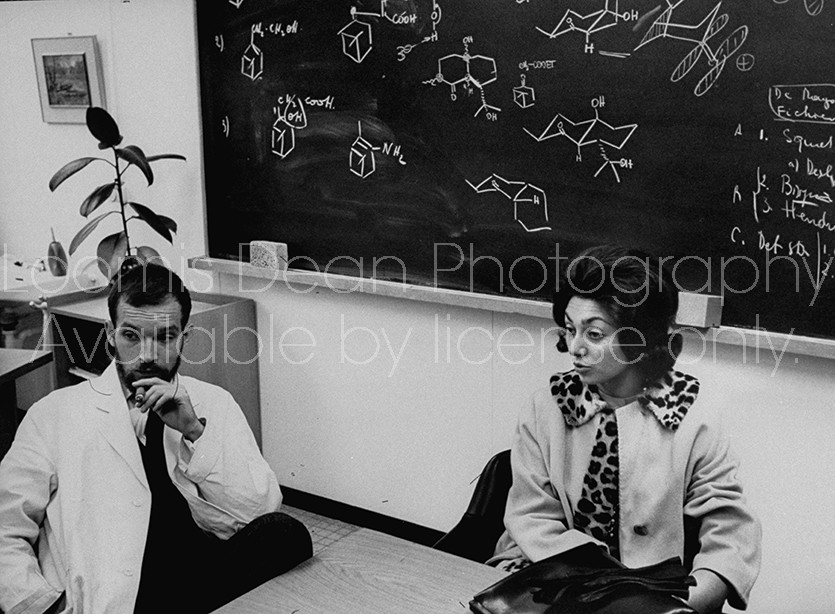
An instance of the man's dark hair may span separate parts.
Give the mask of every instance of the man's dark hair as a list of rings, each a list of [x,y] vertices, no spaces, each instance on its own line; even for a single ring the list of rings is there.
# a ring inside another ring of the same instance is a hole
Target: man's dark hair
[[[137,263],[132,266],[122,266],[117,274],[112,277],[109,284],[108,307],[110,318],[115,326],[117,322],[117,308],[120,300],[134,307],[139,307],[159,305],[169,298],[175,298],[181,307],[181,327],[185,328],[191,312],[191,297],[181,278],[175,273],[162,265],[151,263]]]

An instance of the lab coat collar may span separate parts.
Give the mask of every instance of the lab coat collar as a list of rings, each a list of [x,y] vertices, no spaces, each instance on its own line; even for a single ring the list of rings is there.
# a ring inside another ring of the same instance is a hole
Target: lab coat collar
[[[88,383],[93,391],[94,404],[99,413],[100,419],[97,424],[98,429],[112,447],[127,463],[140,481],[145,487],[149,488],[136,435],[130,420],[126,399],[121,384],[115,362],[112,362],[98,378],[91,379]]]

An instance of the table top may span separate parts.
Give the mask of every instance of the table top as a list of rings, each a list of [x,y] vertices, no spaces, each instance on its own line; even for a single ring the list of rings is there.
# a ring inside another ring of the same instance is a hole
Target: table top
[[[31,371],[50,362],[53,357],[52,352],[39,350],[23,349],[0,348],[0,385],[13,381],[22,375]]]
[[[361,529],[338,541],[296,568],[267,582],[216,611],[216,614],[270,613],[339,614],[413,613],[418,614],[468,614],[468,604],[473,595],[503,578],[507,574],[491,567],[368,529]]]

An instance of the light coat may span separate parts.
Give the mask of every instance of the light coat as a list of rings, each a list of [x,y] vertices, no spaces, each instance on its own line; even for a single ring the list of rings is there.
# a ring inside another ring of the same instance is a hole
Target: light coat
[[[692,569],[708,569],[722,577],[731,586],[729,604],[744,609],[760,566],[761,525],[747,505],[736,476],[738,463],[731,451],[716,411],[696,399],[677,429],[665,428],[660,417],[636,401],[616,410],[619,450],[619,534],[621,561],[629,567],[640,567],[684,554],[684,515],[701,519],[700,548]],[[600,417],[596,415],[580,426],[568,426],[555,396],[546,388],[533,395],[521,412],[511,451],[513,484],[509,493],[505,516],[506,533],[500,538],[493,561],[522,557],[535,562],[587,542],[600,543],[574,527],[573,513],[581,496]],[[584,390],[573,400],[582,405]]]
[[[99,378],[53,392],[31,407],[21,424],[11,448],[0,465],[0,607],[8,614],[41,613],[65,591],[67,613],[132,613],[137,593],[151,506],[151,494],[141,458],[140,449],[116,369],[112,364]],[[258,516],[278,510],[282,495],[274,474],[263,458],[240,408],[226,390],[192,378],[180,376],[198,417],[207,418],[204,432],[191,449],[180,433],[166,426],[162,437],[170,478],[187,501],[197,526],[225,540]],[[172,543],[172,565],[187,564]],[[33,547],[37,540],[37,558]]]

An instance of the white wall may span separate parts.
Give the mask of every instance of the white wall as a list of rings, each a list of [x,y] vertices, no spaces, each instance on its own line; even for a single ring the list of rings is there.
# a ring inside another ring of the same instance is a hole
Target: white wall
[[[443,530],[450,528],[466,507],[476,477],[491,454],[508,447],[519,407],[534,389],[547,385],[548,375],[569,368],[566,357],[556,352],[549,321],[482,311],[320,289],[303,294],[282,284],[222,275],[221,290],[254,298],[258,303],[258,327],[262,337],[261,384],[264,454],[287,486]],[[832,361],[777,353],[778,360],[768,347],[703,346],[690,337],[678,364],[702,380],[702,400],[722,407],[726,425],[741,463],[740,476],[751,504],[763,520],[764,565],[749,611],[774,614],[830,612],[835,604],[835,532],[828,523],[835,506],[835,381]]]
[[[262,340],[261,385],[264,453],[284,485],[442,530],[452,526],[466,506],[474,479],[491,454],[508,446],[519,405],[553,371],[567,368],[566,359],[555,352],[553,336],[539,337],[549,321],[320,289],[308,293],[224,275],[217,284],[202,275],[195,279],[198,289],[237,293],[256,299]],[[76,208],[94,181],[82,175],[53,195],[45,188],[50,175],[67,160],[96,151],[84,127],[41,123],[29,38],[94,33],[101,44],[109,108],[119,121],[124,135],[150,151],[175,151],[187,155],[189,162],[159,169],[159,192],[140,194],[149,205],[171,204],[170,214],[180,222],[183,247],[170,252],[171,259],[205,253],[193,8],[189,0],[81,0],[58,2],[0,2],[0,105],[5,122],[0,134],[0,240],[27,258],[39,257],[49,241],[45,224],[55,224],[65,243],[81,224]],[[721,405],[741,463],[741,476],[750,500],[764,523],[764,567],[752,599],[751,612],[776,614],[829,612],[835,604],[835,532],[829,524],[835,504],[835,381],[832,361],[785,355],[778,366],[770,351],[719,346],[695,362],[702,351],[691,343],[681,361],[703,381],[703,397]]]
[[[102,60],[106,108],[117,120],[126,144],[138,144],[146,153],[181,153],[188,160],[154,162],[155,183],[149,188],[135,168],[126,175],[128,197],[178,221],[180,227],[173,246],[138,222],[129,224],[132,240],[153,246],[177,267],[187,257],[205,253],[204,210],[194,8],[189,0],[63,0],[65,1],[0,2],[0,106],[3,122],[0,138],[0,250],[29,261],[44,257],[50,240],[50,226],[66,248],[85,221],[78,212],[82,200],[98,185],[113,180],[105,163],[92,164],[51,193],[47,187],[51,175],[67,162],[80,157],[98,155],[97,142],[82,124],[43,123],[30,39],[37,38],[96,35]],[[117,216],[111,216],[89,237],[70,264],[74,269],[93,258],[98,240],[121,229]]]

